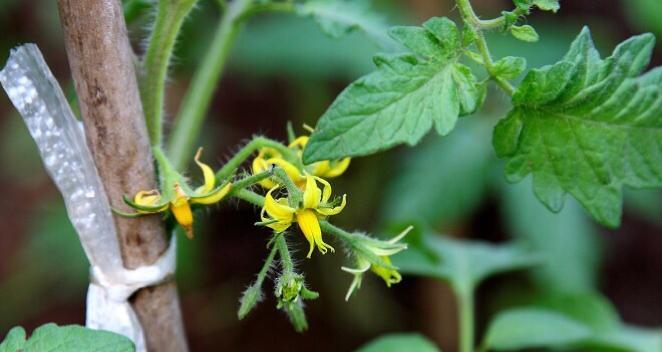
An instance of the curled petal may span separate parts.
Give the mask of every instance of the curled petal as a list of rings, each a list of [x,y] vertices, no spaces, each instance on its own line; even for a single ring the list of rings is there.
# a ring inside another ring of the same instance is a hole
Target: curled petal
[[[215,175],[212,169],[207,164],[203,163],[199,160],[203,149],[201,146],[197,151],[194,160],[199,167],[202,171],[204,179],[204,184],[197,189],[195,193],[206,193],[210,192],[214,189],[215,183]]]
[[[136,194],[133,201],[124,195],[123,199],[125,203],[135,209],[140,213],[156,213],[164,211],[168,208],[168,201],[162,201],[162,197],[157,190],[153,190],[149,191],[141,191]]]
[[[309,138],[308,136],[301,136],[292,141],[288,146],[288,148],[297,149],[303,150],[308,142]]]
[[[324,254],[329,250],[335,252],[334,248],[323,241],[320,226],[317,217],[313,211],[309,209],[304,209],[296,213],[296,217],[300,228],[310,245],[309,251],[306,258],[310,258],[316,245],[320,253]]]
[[[321,199],[321,203],[328,203],[329,200],[331,196],[332,190],[330,183],[320,177],[314,176],[315,179],[323,185],[323,189]]]
[[[216,203],[223,199],[227,195],[231,189],[233,183],[226,183],[226,184],[218,187],[207,194],[202,195],[194,197],[191,197],[191,203],[199,204],[203,204],[207,205]]]
[[[304,176],[303,176],[298,168],[287,161],[281,158],[272,158],[265,161],[269,166],[274,165],[281,167],[292,181],[296,184],[300,183],[304,180]]]
[[[372,264],[371,271],[383,279],[388,287],[389,287],[393,284],[399,283],[402,279],[401,275],[396,269],[392,268],[388,268],[380,265]],[[392,267],[392,265],[389,257],[383,256],[380,258],[388,265]]]
[[[303,196],[303,205],[305,209],[315,209],[319,206],[322,194],[322,192],[316,184],[315,177],[311,176],[306,176],[306,184]]]
[[[288,229],[291,225],[292,221],[272,219],[266,216],[265,215],[266,210],[263,208],[260,215],[262,221],[262,225],[266,226],[272,229],[276,232],[279,233],[283,232]]]
[[[277,220],[282,221],[286,221],[293,222],[294,212],[295,214],[296,210],[288,205],[287,206],[287,201],[284,197],[277,200],[273,199],[272,192],[277,189],[278,189],[278,185],[268,191],[265,197],[265,202],[264,209],[269,216]]]
[[[342,200],[340,205],[332,208],[328,208],[320,207],[316,209],[317,212],[322,215],[326,216],[335,215],[339,213],[343,210],[346,205],[346,195],[343,195]]]
[[[332,178],[337,177],[343,174],[347,169],[350,163],[351,158],[347,157],[342,159],[338,161],[329,161],[327,160],[316,163],[314,170],[314,175],[325,178]]]

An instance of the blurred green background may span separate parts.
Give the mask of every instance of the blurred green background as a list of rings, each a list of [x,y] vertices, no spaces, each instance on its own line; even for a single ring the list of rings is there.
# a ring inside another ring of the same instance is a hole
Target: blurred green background
[[[547,264],[532,271],[491,279],[479,289],[477,308],[479,337],[490,317],[500,309],[535,299],[541,293],[604,294],[614,305],[625,322],[650,327],[662,327],[662,193],[655,191],[627,191],[622,227],[611,231],[594,223],[569,196],[561,214],[550,214],[533,196],[528,181],[508,186],[491,147],[491,128],[509,107],[504,95],[494,89],[480,117],[461,120],[456,131],[447,137],[429,136],[416,148],[401,147],[378,155],[354,160],[347,174],[333,183],[335,192],[348,193],[348,207],[333,221],[350,229],[365,229],[379,235],[396,223],[430,223],[437,231],[459,237],[499,242],[514,239],[527,243],[549,257]],[[195,241],[179,238],[178,279],[185,322],[192,350],[349,351],[381,333],[392,331],[421,331],[446,351],[456,351],[457,335],[454,300],[449,289],[434,280],[408,277],[389,290],[374,276],[366,280],[362,289],[347,303],[342,299],[352,277],[339,270],[345,259],[340,253],[303,260],[306,243],[300,238],[294,240],[299,267],[322,298],[307,305],[310,331],[297,335],[283,314],[275,309],[271,294],[244,322],[236,319],[239,296],[261,266],[269,231],[252,226],[258,216],[255,207],[230,201],[200,216]],[[323,35],[312,20],[286,15],[266,15],[251,19],[239,36],[227,69],[215,95],[200,144],[206,147],[206,159],[216,168],[255,132],[285,140],[285,121],[313,125],[333,99],[351,81],[372,69],[371,56],[381,48],[359,32],[334,40]],[[47,176],[25,126],[4,94],[0,94],[0,220],[3,230],[0,236],[0,336],[16,324],[31,329],[47,322],[83,324],[88,262],[65,214],[62,199]],[[649,31],[662,38],[662,3],[658,0],[562,0],[559,14],[534,12],[528,19],[541,35],[540,43],[526,44],[497,33],[489,37],[495,56],[511,55],[524,56],[532,68],[558,60],[584,24],[589,25],[604,56],[619,42],[634,34]],[[62,86],[74,96],[55,3],[49,0],[1,0],[0,13],[0,63],[4,63],[11,47],[25,42],[37,43]],[[173,116],[191,77],[208,46],[219,15],[212,0],[202,0],[187,23],[179,43],[168,92],[168,112]],[[451,0],[374,0],[374,6],[388,24],[417,24],[432,16],[458,16]],[[136,52],[141,54],[151,13],[147,11],[135,17],[129,25]],[[474,0],[477,11],[486,18],[512,7],[509,1]],[[658,46],[652,64],[662,65],[662,46]]]

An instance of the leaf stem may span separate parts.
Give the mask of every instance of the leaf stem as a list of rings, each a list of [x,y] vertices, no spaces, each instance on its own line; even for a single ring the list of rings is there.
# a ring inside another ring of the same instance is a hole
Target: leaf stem
[[[212,97],[239,29],[242,15],[251,5],[251,0],[236,0],[227,5],[216,30],[211,46],[205,55],[199,69],[195,72],[190,86],[183,100],[175,121],[173,131],[168,144],[168,152],[174,165],[179,168],[186,167],[187,156],[191,154]]]
[[[458,302],[458,313],[460,329],[460,352],[474,352],[474,297],[472,288],[466,290],[455,290],[456,295]]]
[[[195,4],[195,0],[174,1],[160,0],[158,4],[158,10],[143,63],[144,71],[143,83],[141,87],[141,94],[147,128],[152,146],[160,146],[162,141],[162,123],[165,88],[169,66],[176,40],[184,20]]]
[[[483,31],[498,28],[505,24],[505,16],[490,20],[480,20],[474,11],[469,1],[470,0],[457,0],[457,4],[463,19],[466,24],[472,27],[476,35],[475,43],[483,59],[484,66],[492,80],[494,80],[496,84],[510,96],[514,94],[515,88],[506,80],[494,74],[494,63],[489,50]]]

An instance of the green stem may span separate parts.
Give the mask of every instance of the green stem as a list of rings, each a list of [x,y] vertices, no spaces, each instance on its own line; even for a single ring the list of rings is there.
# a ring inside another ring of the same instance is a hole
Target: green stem
[[[244,178],[237,181],[233,182],[232,189],[230,192],[230,196],[234,195],[234,194],[240,190],[251,186],[263,180],[272,176],[274,172],[270,170],[254,175],[248,176]]]
[[[290,149],[278,142],[264,137],[257,136],[255,137],[230,159],[216,174],[217,181],[222,181],[228,178],[238,169],[240,165],[256,151],[264,147],[269,147],[274,149],[283,154],[288,161],[294,160],[298,159],[294,151]]]
[[[271,249],[269,254],[265,261],[263,266],[258,274],[255,284],[259,286],[261,286],[270,268],[275,257],[275,255],[278,249],[277,246],[274,245]]]
[[[282,185],[284,185],[288,191],[288,198],[289,206],[295,208],[295,209],[299,208],[303,196],[301,191],[294,183],[283,169],[277,166],[274,170],[274,177],[278,179]]]
[[[469,1],[470,0],[457,0],[457,4],[463,19],[465,23],[473,28],[476,34],[475,43],[483,59],[485,68],[490,76],[495,82],[501,88],[510,96],[514,95],[515,88],[506,80],[500,77],[494,73],[494,65],[483,31],[500,27],[505,24],[505,15],[492,20],[480,20],[474,11]]]
[[[241,189],[236,192],[236,193],[232,195],[237,198],[245,201],[259,207],[263,207],[264,206],[265,198],[262,196],[252,191],[245,189]]]
[[[168,146],[168,152],[175,166],[179,168],[185,167],[188,157],[192,152],[207,110],[220,77],[239,29],[244,12],[251,6],[251,0],[236,0],[228,5],[222,16],[209,49],[205,55],[199,69],[194,75],[190,87],[185,96],[176,118],[172,134]]]
[[[282,267],[283,271],[282,276],[286,275],[294,272],[294,266],[287,244],[285,239],[283,235],[279,235],[275,240],[274,247],[277,247],[279,252]]]
[[[467,289],[465,290],[456,290],[456,296],[458,300],[458,311],[460,330],[460,352],[474,352],[474,304],[473,289]]]
[[[145,56],[143,66],[145,70],[143,83],[141,87],[142,100],[146,122],[152,146],[160,146],[162,141],[162,122],[165,88],[169,65],[176,40],[184,20],[195,4],[195,0],[172,1],[160,0],[158,4],[158,10]]]
[[[353,235],[347,231],[332,224],[327,221],[320,221],[320,226],[321,230],[325,233],[328,233],[338,237],[346,241],[347,242],[352,242],[353,240]]]

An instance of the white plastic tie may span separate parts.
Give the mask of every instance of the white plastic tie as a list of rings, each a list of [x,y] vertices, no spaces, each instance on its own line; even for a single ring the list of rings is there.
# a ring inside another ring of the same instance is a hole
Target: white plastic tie
[[[35,44],[25,44],[12,51],[5,67],[0,72],[0,82],[14,105],[20,113],[37,145],[47,171],[62,194],[69,217],[78,234],[87,257],[91,265],[91,283],[88,290],[86,325],[91,328],[111,331],[125,335],[134,341],[138,352],[146,351],[144,333],[135,313],[127,300],[138,289],[162,282],[175,273],[175,235],[168,249],[154,264],[129,270],[123,267],[119,244],[110,206],[85,138],[80,122],[76,119],[60,87],[46,64],[40,51]]]

